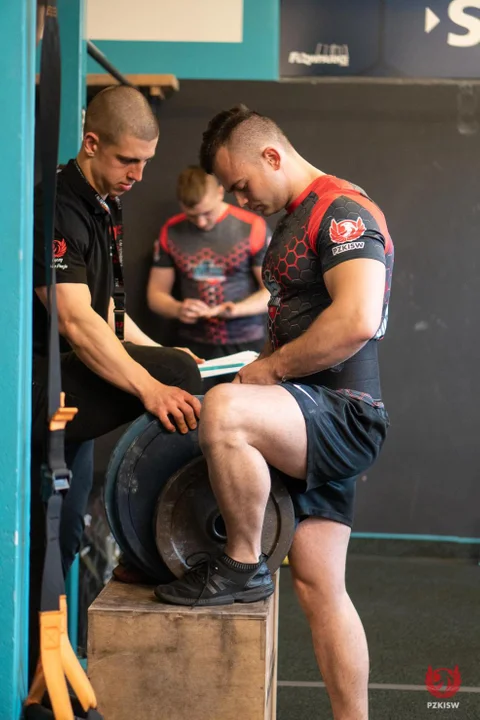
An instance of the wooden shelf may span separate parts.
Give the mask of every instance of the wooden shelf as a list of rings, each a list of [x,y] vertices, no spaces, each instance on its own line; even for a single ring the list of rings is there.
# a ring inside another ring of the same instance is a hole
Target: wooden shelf
[[[179,90],[179,82],[177,77],[172,74],[126,74],[125,77],[131,84],[139,88],[148,88],[149,94],[153,96],[164,97],[166,93],[175,92]],[[101,73],[97,74],[87,74],[87,87],[106,87],[113,84],[119,84],[118,80],[106,73]]]
[[[179,90],[179,82],[177,77],[172,74],[126,74],[125,77],[131,84],[143,90],[147,90],[150,95],[162,99]],[[86,75],[86,81],[87,87],[92,87],[101,88],[120,83],[119,81],[107,73],[94,73]],[[36,81],[37,85],[39,81],[39,76],[37,73]]]

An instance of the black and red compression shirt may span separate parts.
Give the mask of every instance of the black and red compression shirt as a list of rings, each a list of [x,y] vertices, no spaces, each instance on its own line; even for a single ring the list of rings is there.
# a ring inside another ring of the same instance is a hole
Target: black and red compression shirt
[[[263,263],[263,280],[270,292],[268,328],[271,345],[276,349],[300,336],[332,301],[327,290],[323,277],[326,272],[340,263],[356,258],[372,258],[386,265],[386,280],[381,324],[375,336],[355,355],[339,365],[306,377],[298,378],[299,382],[326,386],[333,389],[349,389],[367,393],[378,400],[381,394],[376,342],[385,335],[394,256],[394,250],[383,213],[360,187],[330,175],[323,175],[310,184],[290,206],[275,230]]]
[[[189,222],[185,214],[179,214],[168,220],[162,228],[154,248],[153,267],[174,267],[179,285],[181,298],[202,299],[210,308],[226,301],[239,302],[260,289],[251,268],[262,266],[271,233],[264,219],[249,211],[229,205],[210,232],[201,230]],[[266,315],[262,314],[228,319],[217,318],[203,319],[192,325],[182,324],[178,333],[185,342],[192,341],[215,345],[233,343],[246,343],[263,339],[266,333]]]

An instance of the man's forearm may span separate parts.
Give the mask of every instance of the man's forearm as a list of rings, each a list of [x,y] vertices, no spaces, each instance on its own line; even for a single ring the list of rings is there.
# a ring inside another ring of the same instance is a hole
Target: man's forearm
[[[167,293],[161,292],[150,292],[148,298],[148,303],[151,310],[167,318],[174,319],[178,318],[182,303],[178,301]]]
[[[127,313],[124,314],[124,337],[125,341],[144,346],[153,346],[157,347],[161,346],[144,333]],[[108,323],[111,329],[115,332],[114,307],[114,302],[112,298],[109,306],[108,319]]]
[[[158,347],[161,346],[144,333],[127,313],[125,315],[125,329],[124,333],[125,341],[134,343],[138,345]]]
[[[255,315],[267,312],[267,306],[270,295],[269,291],[265,289],[260,289],[243,300],[235,303],[234,317],[242,317]]]
[[[91,310],[62,324],[60,329],[62,334],[67,339],[82,362],[100,377],[122,389],[142,399],[145,397],[155,380],[141,365],[132,359],[107,323],[95,312],[95,311]]]
[[[367,343],[370,338],[360,317],[355,313],[340,313],[332,305],[324,311],[300,337],[283,346],[272,354],[272,360],[275,364],[278,378],[283,379],[302,377],[331,368],[343,362],[354,355]]]

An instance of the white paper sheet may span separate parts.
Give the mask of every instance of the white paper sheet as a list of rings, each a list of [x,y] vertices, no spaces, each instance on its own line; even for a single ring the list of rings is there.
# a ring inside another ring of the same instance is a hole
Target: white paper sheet
[[[243,367],[253,361],[258,357],[258,353],[251,351],[242,351],[244,352],[237,353],[227,356],[207,361],[199,366],[200,373],[202,378],[206,378],[218,376],[231,373],[235,373]]]

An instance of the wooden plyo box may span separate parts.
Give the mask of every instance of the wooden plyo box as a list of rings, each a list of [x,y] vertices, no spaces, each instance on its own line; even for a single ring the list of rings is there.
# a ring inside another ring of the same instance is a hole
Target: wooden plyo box
[[[275,593],[266,601],[209,608],[187,608],[159,603],[154,596],[152,587],[127,585],[112,580],[89,608],[88,657],[88,674],[96,694],[99,708],[105,720],[276,720],[278,609],[278,572]]]

